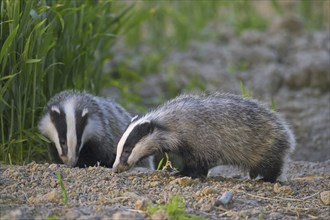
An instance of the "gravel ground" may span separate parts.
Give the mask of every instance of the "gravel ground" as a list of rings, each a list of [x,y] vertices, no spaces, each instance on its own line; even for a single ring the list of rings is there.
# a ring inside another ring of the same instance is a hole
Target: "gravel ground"
[[[176,178],[166,171],[154,171],[140,168],[119,174],[114,174],[111,169],[100,167],[90,167],[85,169],[69,168],[64,165],[52,164],[39,164],[33,163],[23,166],[14,166],[4,165],[0,166],[0,189],[1,219],[43,219],[52,217],[60,219],[155,219],[165,217],[148,214],[147,207],[167,203],[172,196],[179,195],[184,199],[185,207],[187,213],[210,219],[228,218],[233,219],[249,218],[254,219],[295,219],[299,218],[316,219],[329,219],[330,187],[330,160],[321,163],[305,162],[291,162],[289,167],[288,176],[289,180],[285,183],[266,183],[255,180],[249,180],[242,172],[235,168],[226,166],[220,166],[210,170],[209,177],[203,180],[186,178]],[[68,195],[68,204],[64,206],[62,191],[57,176],[58,171],[61,175]],[[233,192],[233,198],[226,206],[218,202],[224,192]]]

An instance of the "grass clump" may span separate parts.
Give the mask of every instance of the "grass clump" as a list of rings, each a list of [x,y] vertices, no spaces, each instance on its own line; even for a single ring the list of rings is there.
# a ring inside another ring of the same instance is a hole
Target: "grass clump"
[[[185,208],[185,204],[183,198],[178,196],[173,196],[167,204],[158,206],[150,207],[148,209],[149,214],[153,214],[157,211],[160,210],[164,210],[168,215],[170,219],[177,220],[190,220],[205,219],[195,215],[187,214]]]
[[[63,201],[64,205],[68,205],[68,195],[65,187],[63,182],[61,174],[58,172],[57,173],[58,182],[60,185],[60,187],[62,191],[63,195]]]
[[[125,24],[125,19],[129,13],[131,6],[119,7],[114,8],[114,2],[110,0],[95,1],[91,0],[79,1],[57,0],[24,1],[0,0],[0,123],[0,163],[21,163],[32,160],[39,161],[47,160],[47,147],[43,147],[44,141],[37,131],[37,122],[43,108],[51,96],[60,91],[68,89],[86,90],[93,93],[98,94],[106,83],[116,84],[120,87],[124,84],[117,82],[107,75],[104,66],[112,57],[110,50],[120,30]]]

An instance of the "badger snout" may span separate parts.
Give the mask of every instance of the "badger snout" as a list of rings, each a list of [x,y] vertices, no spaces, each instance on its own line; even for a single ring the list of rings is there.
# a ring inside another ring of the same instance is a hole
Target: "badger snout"
[[[113,172],[116,173],[120,173],[126,171],[130,169],[130,166],[128,164],[120,163],[115,167],[113,168]]]

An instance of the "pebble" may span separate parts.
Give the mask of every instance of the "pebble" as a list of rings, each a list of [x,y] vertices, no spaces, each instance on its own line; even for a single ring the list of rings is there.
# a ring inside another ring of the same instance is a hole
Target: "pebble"
[[[11,220],[26,219],[27,217],[23,211],[18,209],[11,211],[7,214],[3,216],[4,215],[1,215],[1,219],[9,219]]]
[[[183,177],[178,179],[176,180],[178,180],[178,184],[181,186],[190,186],[192,184],[192,180],[191,177]]]
[[[125,219],[136,220],[143,220],[145,219],[141,214],[137,212],[127,211],[119,211],[115,213],[111,216],[111,219],[114,220],[121,220]]]
[[[59,203],[60,199],[60,198],[59,194],[61,193],[54,191],[50,191],[52,192],[48,192],[45,196],[45,200],[52,203]]]
[[[202,191],[202,195],[206,195],[204,196],[217,193],[217,191],[213,189],[212,188],[207,186],[208,187],[205,187]]]
[[[47,167],[51,170],[54,171],[58,168],[58,164],[51,164]]]
[[[281,184],[279,183],[275,183],[273,189],[275,193],[284,193],[290,195],[294,194],[293,193],[293,191],[290,186],[281,186]]]
[[[148,206],[149,201],[146,199],[140,199],[136,201],[134,205],[134,208],[137,210],[146,211]]]
[[[200,209],[202,211],[208,212],[212,211],[213,207],[212,205],[208,203],[204,203],[204,205],[203,203]]]
[[[231,201],[233,197],[233,193],[229,191],[227,191],[223,193],[220,199],[215,202],[215,206],[218,206],[222,204],[222,205],[226,205],[231,202]]]
[[[154,181],[150,183],[150,187],[156,187],[160,185],[160,182],[158,181]]]
[[[68,210],[66,214],[64,216],[65,219],[71,220],[78,219],[76,218],[80,217],[80,213],[79,211],[74,209],[75,210]]]
[[[151,219],[154,220],[169,220],[171,219],[165,210],[160,209],[158,210],[154,213],[151,215]]]
[[[320,198],[321,202],[325,205],[330,205],[330,191],[324,191],[320,193]]]

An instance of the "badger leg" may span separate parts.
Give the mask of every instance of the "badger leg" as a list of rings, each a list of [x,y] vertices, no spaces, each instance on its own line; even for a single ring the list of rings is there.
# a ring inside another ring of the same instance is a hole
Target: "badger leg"
[[[263,176],[262,180],[266,182],[272,182],[272,183],[276,182],[277,178],[280,176],[281,172],[281,166],[277,166],[279,167],[274,167],[271,169],[266,170],[261,172],[261,176]]]
[[[184,169],[177,174],[183,176],[188,176],[192,178],[205,178],[207,175],[208,171],[208,167],[202,166],[187,166],[187,165],[183,168]]]
[[[249,171],[249,175],[251,179],[255,179],[259,174],[258,170],[256,169],[252,169]]]

